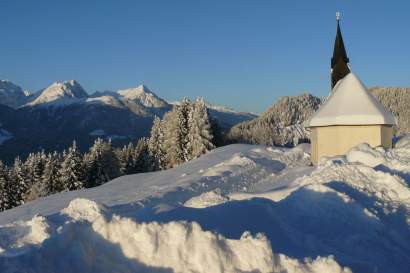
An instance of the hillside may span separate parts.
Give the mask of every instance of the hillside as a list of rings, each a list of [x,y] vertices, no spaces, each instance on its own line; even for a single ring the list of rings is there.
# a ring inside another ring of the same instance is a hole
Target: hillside
[[[232,142],[286,146],[292,146],[298,143],[308,141],[309,139],[309,132],[304,129],[304,122],[307,121],[318,108],[321,103],[321,99],[309,94],[304,94],[293,97],[282,97],[272,105],[269,109],[253,120],[242,122],[231,128],[227,136],[228,141]],[[380,87],[376,87],[369,89],[383,105],[392,112],[397,119],[398,125],[396,134],[410,133],[410,96],[410,88],[388,87],[384,88]]]
[[[383,105],[387,108],[396,116],[398,123],[398,133],[410,133],[410,107],[409,109],[410,101],[410,88],[390,87],[375,87],[370,89],[370,90],[379,100]]]
[[[318,108],[321,102],[320,99],[309,94],[301,94],[303,95],[292,97],[282,97],[267,110],[258,117],[250,121],[246,121],[235,126],[231,129],[227,137],[229,141],[234,142],[270,145],[291,146],[298,143],[303,142],[309,139],[309,134],[305,129],[303,124]]]
[[[410,261],[410,248],[407,243],[410,239],[410,197],[409,178],[410,147],[408,138],[400,141],[393,150],[375,149],[362,145],[352,149],[346,156],[323,160],[318,167],[309,166],[309,144],[303,144],[291,149],[248,145],[231,145],[219,148],[200,158],[170,170],[121,177],[96,188],[52,195],[0,213],[0,269],[13,268],[22,273],[27,269],[44,272],[133,272],[352,272],[385,272],[408,273]],[[60,262],[63,253],[69,264]]]

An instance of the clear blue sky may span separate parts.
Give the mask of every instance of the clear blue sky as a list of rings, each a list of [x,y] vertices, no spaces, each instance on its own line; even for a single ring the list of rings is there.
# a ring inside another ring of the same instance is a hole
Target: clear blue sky
[[[305,90],[317,95],[326,95],[330,89],[329,66],[335,33],[335,11],[342,11],[342,30],[353,69],[367,86],[410,86],[410,1],[360,0],[285,1],[263,0],[223,0],[140,0],[105,1],[101,0],[0,0],[0,78],[12,80],[24,88],[35,91],[47,86],[57,80],[77,79],[89,93],[98,90],[113,90],[134,86],[143,83],[162,97],[172,101],[185,96],[192,97],[203,96],[210,102],[229,105],[237,109],[258,112],[265,110],[278,96],[295,95]]]

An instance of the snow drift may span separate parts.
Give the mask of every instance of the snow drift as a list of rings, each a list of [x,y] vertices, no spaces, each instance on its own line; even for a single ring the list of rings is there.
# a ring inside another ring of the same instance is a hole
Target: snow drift
[[[4,249],[0,255],[0,266],[4,267],[13,268],[11,272],[23,272],[29,268],[34,272],[216,272],[324,272],[352,272],[348,269],[340,267],[331,257],[318,258],[314,260],[307,259],[301,262],[281,254],[274,254],[266,237],[259,233],[255,237],[245,231],[239,240],[228,239],[218,234],[203,230],[197,223],[179,222],[172,222],[165,224],[160,224],[156,222],[146,223],[138,223],[129,218],[119,216],[114,214],[107,218],[107,209],[101,209],[95,202],[85,199],[74,199],[69,206],[61,211],[59,217],[68,217],[59,226],[47,225],[44,217],[36,216],[28,222],[20,222],[0,229],[0,235],[4,236],[8,229],[15,228],[19,236],[10,236],[11,241],[7,242],[8,249]],[[60,260],[63,252],[66,263]],[[122,264],[117,264],[120,255]]]
[[[310,166],[309,145],[303,144],[291,149],[250,145],[230,145],[216,149],[204,156],[176,168],[161,172],[124,176],[96,188],[52,195],[0,213],[0,271],[9,272],[150,272],[349,272],[372,273],[377,272],[406,273],[410,271],[410,144],[409,137],[399,139],[394,149],[372,148],[365,144],[358,145],[343,156],[322,159],[318,167]]]

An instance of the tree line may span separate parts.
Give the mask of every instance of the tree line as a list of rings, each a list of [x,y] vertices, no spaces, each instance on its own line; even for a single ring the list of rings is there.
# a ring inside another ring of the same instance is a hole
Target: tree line
[[[11,166],[7,166],[0,161],[0,211],[15,207],[37,198],[64,191],[68,191],[99,186],[117,177],[124,175],[168,169],[198,157],[214,148],[220,139],[220,131],[216,121],[210,119],[206,105],[202,98],[192,102],[184,98],[179,105],[174,106],[172,110],[166,113],[162,119],[155,117],[150,137],[141,139],[135,144],[131,142],[122,148],[114,148],[109,140],[97,139],[87,152],[81,154],[74,140],[71,147],[61,153],[55,152],[46,154],[44,151],[30,154],[24,162],[18,156]]]

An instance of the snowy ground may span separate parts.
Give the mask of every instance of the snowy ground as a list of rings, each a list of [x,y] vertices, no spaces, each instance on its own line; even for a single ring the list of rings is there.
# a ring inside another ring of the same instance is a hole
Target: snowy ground
[[[97,188],[53,195],[4,212],[0,213],[0,272],[352,272],[410,272],[410,139],[401,139],[395,149],[387,150],[360,145],[343,157],[323,159],[318,167],[309,166],[309,146],[305,144],[292,149],[275,148],[251,145],[232,145],[219,148],[198,159],[171,170],[121,177]]]

